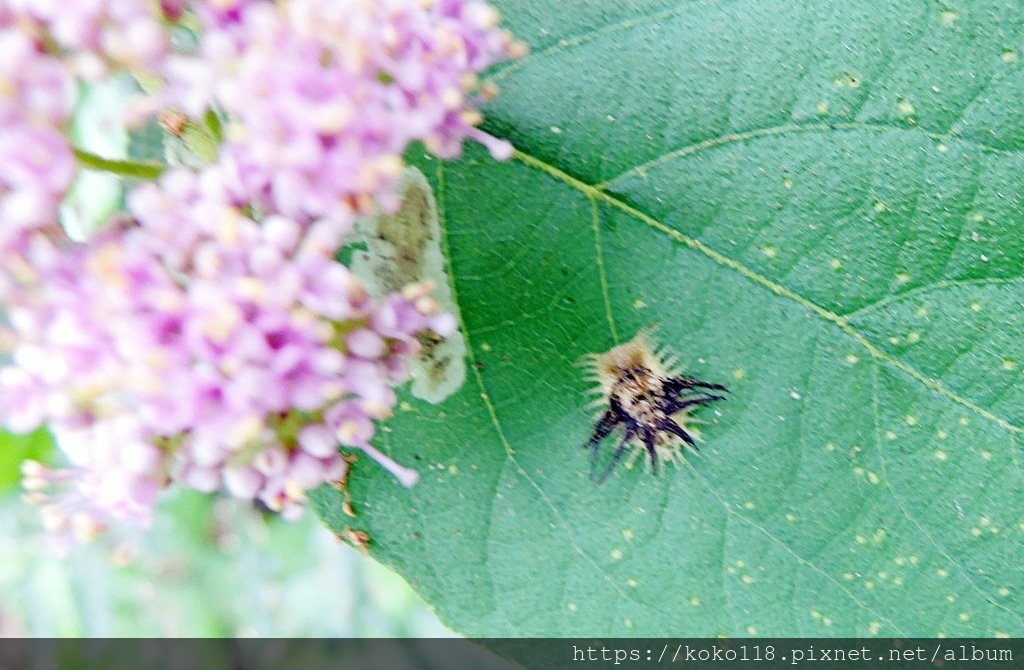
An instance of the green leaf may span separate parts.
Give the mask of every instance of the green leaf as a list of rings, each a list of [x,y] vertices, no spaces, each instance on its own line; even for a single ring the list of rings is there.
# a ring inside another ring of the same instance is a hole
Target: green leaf
[[[17,487],[21,479],[21,465],[23,461],[30,459],[45,462],[49,459],[54,447],[53,439],[50,433],[43,427],[30,433],[24,434],[13,433],[5,430],[0,430],[0,494]]]
[[[420,469],[422,482],[406,491],[365,457],[357,463],[349,482],[358,517],[347,517],[333,488],[316,493],[317,510],[337,533],[349,526],[369,533],[371,553],[406,576],[454,629],[472,636],[691,635],[980,636],[1024,634],[1024,491],[1020,447],[1024,416],[1024,237],[1021,224],[1024,201],[1024,3],[1013,1],[892,1],[514,2],[499,2],[508,27],[531,45],[532,55],[496,73],[503,95],[487,110],[489,130],[514,140],[516,159],[497,165],[475,148],[456,164],[415,160],[433,182],[469,354],[468,380],[458,393],[437,406],[409,397],[377,444],[397,460]],[[619,469],[601,486],[590,480],[585,443],[594,427],[579,357],[604,351],[652,324],[690,374],[729,386],[729,401],[701,409],[701,452],[655,476],[641,468]]]

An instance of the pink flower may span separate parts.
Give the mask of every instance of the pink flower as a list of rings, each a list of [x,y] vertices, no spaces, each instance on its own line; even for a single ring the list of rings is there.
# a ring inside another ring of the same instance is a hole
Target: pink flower
[[[430,328],[438,310],[420,286],[377,305],[344,266],[318,245],[303,244],[297,223],[275,214],[260,225],[224,200],[215,175],[174,170],[159,183],[139,186],[128,200],[130,216],[81,245],[66,247],[43,271],[21,310],[12,314],[13,363],[0,369],[0,397],[7,426],[23,431],[47,422],[73,467],[59,475],[38,472],[35,479],[59,485],[63,492],[47,494],[37,487],[55,528],[68,532],[85,527],[97,532],[115,521],[149,524],[157,492],[171,482],[205,491],[223,489],[294,517],[310,489],[343,476],[346,466],[337,448],[339,443],[362,449],[410,485],[414,474],[370,446],[377,420],[388,418],[397,399],[391,385],[404,381],[396,362],[417,352],[419,334]]]

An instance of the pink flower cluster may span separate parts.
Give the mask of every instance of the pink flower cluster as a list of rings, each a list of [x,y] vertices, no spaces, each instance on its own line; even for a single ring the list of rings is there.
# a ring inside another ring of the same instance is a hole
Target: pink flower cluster
[[[200,172],[176,171],[131,193],[128,216],[84,244],[62,252],[56,248],[34,250],[40,279],[8,313],[18,342],[12,365],[0,370],[0,403],[12,428],[26,430],[44,422],[53,430],[73,469],[52,472],[32,463],[26,485],[42,493],[72,480],[77,486],[45,501],[50,529],[86,537],[105,526],[109,517],[147,524],[158,492],[170,481],[207,492],[223,488],[240,498],[258,498],[268,507],[291,516],[299,511],[307,490],[342,477],[347,466],[336,448],[339,443],[367,450],[408,485],[416,476],[369,447],[375,420],[388,418],[396,399],[392,386],[407,379],[406,357],[418,350],[417,335],[428,330],[447,336],[456,323],[428,297],[429,287],[416,285],[377,304],[333,254],[340,242],[331,225],[315,225],[307,231],[288,218],[273,214],[258,224],[228,203],[217,171]]]
[[[3,307],[0,347],[10,359],[0,370],[0,422],[16,432],[47,424],[69,464],[55,470],[30,461],[23,470],[30,499],[43,507],[46,526],[61,538],[87,539],[117,521],[148,525],[159,493],[173,483],[205,491],[224,490],[292,517],[300,511],[306,491],[347,473],[338,444],[360,448],[410,486],[417,475],[370,446],[376,422],[389,416],[423,334],[449,335],[458,324],[430,298],[430,286],[416,283],[380,302],[334,257],[357,215],[394,208],[404,149],[416,139],[443,158],[455,155],[466,137],[485,143],[497,158],[509,156],[510,146],[477,130],[477,105],[491,93],[475,74],[496,61],[518,55],[521,47],[498,27],[495,12],[477,0],[224,0],[140,2],[136,0],[13,0],[0,6],[0,290]],[[218,162],[198,170],[179,168],[130,191],[126,210],[85,243],[71,243],[58,225],[59,204],[77,173],[75,154],[67,139],[76,77],[97,78],[122,68],[165,83],[148,101],[151,112],[173,106],[197,118],[215,106],[228,120]],[[177,20],[200,27],[195,53],[175,53],[169,31]]]
[[[134,0],[77,0],[73,3],[59,0],[5,0],[24,24],[34,24],[37,34],[51,40],[60,50],[68,66],[76,75],[91,79],[97,79],[109,73],[112,69],[123,68],[135,71],[158,72],[170,51],[170,40],[164,24],[181,16],[183,2],[154,2]]]
[[[0,300],[10,291],[11,273],[32,234],[40,230],[58,231],[57,216],[61,199],[72,183],[77,170],[76,161],[64,133],[70,118],[74,95],[74,81],[58,60],[44,53],[32,36],[12,27],[13,18],[0,10],[0,125],[4,129],[0,134],[0,265],[8,270],[0,275]]]
[[[482,2],[459,0],[412,2],[408,0],[290,0],[283,8],[264,2],[233,3],[230,12],[209,13],[196,57],[177,56],[168,61],[169,99],[196,116],[213,100],[231,116],[222,161],[234,179],[233,192],[295,219],[327,218],[347,226],[354,214],[397,207],[395,189],[402,171],[402,154],[411,141],[421,140],[429,150],[445,159],[459,154],[464,137],[484,143],[498,160],[510,157],[512,146],[475,128],[481,117],[476,108],[482,97],[476,72],[520,52],[522,47],[497,27],[498,13]]]

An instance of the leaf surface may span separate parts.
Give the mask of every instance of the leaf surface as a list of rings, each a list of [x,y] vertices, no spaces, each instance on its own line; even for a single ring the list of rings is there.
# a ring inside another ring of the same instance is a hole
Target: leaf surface
[[[454,629],[471,636],[681,635],[980,636],[1024,634],[1024,490],[1022,486],[1024,246],[1021,233],[1024,154],[1024,7],[1019,1],[889,1],[517,2],[497,2],[510,29],[532,46],[530,56],[495,73],[503,94],[487,111],[489,130],[516,143],[516,159],[499,165],[474,148],[455,164],[412,157],[433,184],[468,350],[469,375],[458,393],[437,406],[408,397],[377,445],[422,473],[422,483],[407,492],[366,458],[356,464],[350,488],[359,516],[345,516],[338,491],[323,489],[314,496],[318,512],[334,530],[365,529],[373,555],[403,573]],[[607,350],[652,324],[691,375],[730,387],[729,401],[700,409],[701,452],[655,476],[640,467],[619,469],[602,486],[593,483],[584,444],[594,428],[580,356]]]

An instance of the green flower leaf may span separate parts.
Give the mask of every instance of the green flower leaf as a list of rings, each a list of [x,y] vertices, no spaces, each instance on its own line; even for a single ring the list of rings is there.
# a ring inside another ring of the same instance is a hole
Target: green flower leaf
[[[1024,199],[1024,11],[1020,2],[861,1],[509,2],[498,3],[511,30],[531,45],[532,54],[495,74],[503,94],[488,110],[488,130],[510,138],[519,150],[512,162],[497,164],[475,149],[451,165],[414,156],[434,188],[468,351],[468,378],[458,393],[435,406],[408,396],[377,444],[397,460],[421,470],[421,484],[406,491],[366,457],[355,464],[349,488],[358,516],[344,514],[342,493],[324,488],[314,497],[318,511],[334,531],[365,530],[371,553],[403,574],[456,630],[472,636],[681,635],[975,636],[1024,635],[1024,497],[1021,434],[1024,423],[1024,247],[1021,222]],[[729,401],[699,409],[702,451],[654,476],[642,467],[620,468],[601,486],[592,482],[585,444],[594,427],[580,356],[607,350],[653,324],[689,374],[730,387]]]
[[[41,428],[29,433],[19,434],[4,430],[0,430],[0,493],[17,488],[21,480],[21,468],[24,461],[30,459],[44,462],[49,460],[54,449],[53,438],[46,429]]]

